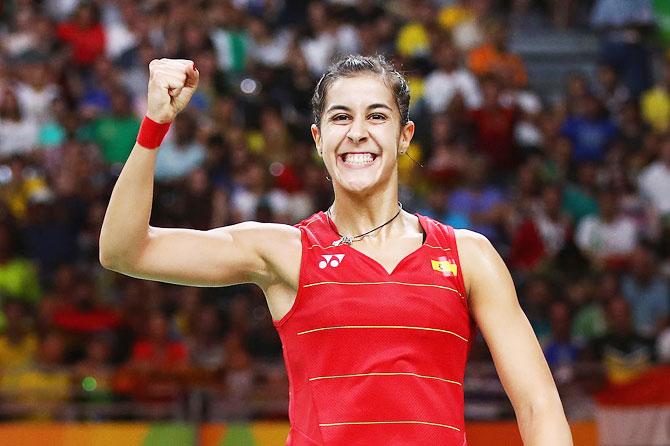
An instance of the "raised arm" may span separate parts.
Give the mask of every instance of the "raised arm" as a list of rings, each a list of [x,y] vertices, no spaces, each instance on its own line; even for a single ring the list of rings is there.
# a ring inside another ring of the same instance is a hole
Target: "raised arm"
[[[100,236],[100,262],[104,267],[130,276],[186,285],[207,286],[219,286],[247,282],[268,285],[279,282],[297,282],[297,271],[282,267],[282,255],[300,256],[300,232],[291,226],[250,222],[204,231],[186,229],[150,227],[149,222],[152,204],[154,171],[157,151],[142,146],[138,143],[134,147],[114,187],[104,219]],[[171,122],[188,103],[198,84],[198,73],[192,61],[163,59],[151,61],[150,70],[147,117],[158,123]]]
[[[471,312],[490,350],[499,376],[514,409],[522,438],[525,446],[569,446],[573,445],[571,434],[556,387],[540,346],[528,320],[519,305],[512,279],[506,266],[494,248],[484,236],[465,230],[457,230],[457,243]]]

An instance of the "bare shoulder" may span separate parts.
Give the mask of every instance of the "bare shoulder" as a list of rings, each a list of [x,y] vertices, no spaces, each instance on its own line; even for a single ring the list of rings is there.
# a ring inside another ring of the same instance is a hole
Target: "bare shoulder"
[[[465,285],[470,297],[475,283],[486,281],[487,278],[498,275],[505,271],[506,267],[495,248],[485,236],[477,232],[465,229],[455,229],[454,231]]]
[[[302,248],[300,230],[296,227],[285,224],[252,222],[245,222],[219,229],[228,231],[241,244],[245,244],[256,253],[263,261],[267,268],[262,277],[256,277],[256,282],[263,288],[280,283],[291,286],[297,285]]]
[[[300,230],[296,227],[285,224],[275,223],[264,223],[252,221],[248,221],[209,230],[215,235],[231,235],[239,239],[240,243],[247,243],[256,245],[260,250],[269,249],[271,250],[276,247],[287,247],[291,245],[300,246]]]
[[[489,240],[483,235],[474,231],[466,229],[454,229],[454,232],[459,250],[460,255],[461,253],[461,246],[466,250],[470,250],[484,247],[480,245],[490,244]]]
[[[489,240],[482,234],[466,229],[456,229],[454,230],[460,261],[469,265],[475,265],[490,256],[498,254]]]
[[[228,236],[235,238],[236,242],[251,249],[260,255],[265,261],[269,261],[272,264],[274,260],[284,261],[288,258],[300,253],[301,249],[301,241],[300,230],[296,227],[285,224],[275,223],[264,223],[252,221],[248,221],[211,230],[215,235]]]

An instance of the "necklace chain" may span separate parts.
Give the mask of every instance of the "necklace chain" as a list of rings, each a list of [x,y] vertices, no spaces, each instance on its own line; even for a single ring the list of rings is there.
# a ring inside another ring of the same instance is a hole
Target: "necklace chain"
[[[355,236],[345,235],[340,234],[337,230],[332,219],[331,212],[332,204],[326,212],[328,222],[331,227],[341,238],[332,243],[333,246],[338,246],[344,244],[351,245],[354,241],[358,241],[387,225],[398,217],[402,210],[402,203],[398,202],[399,208],[398,212],[389,220],[373,229],[361,234]]]

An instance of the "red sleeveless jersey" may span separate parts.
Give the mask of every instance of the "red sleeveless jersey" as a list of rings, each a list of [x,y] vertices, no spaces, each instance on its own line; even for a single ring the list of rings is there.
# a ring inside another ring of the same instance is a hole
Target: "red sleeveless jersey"
[[[302,250],[298,292],[293,306],[282,319],[273,321],[282,342],[282,349],[289,380],[289,409],[290,429],[286,446],[369,446],[374,445],[465,446],[463,379],[468,352],[475,332],[469,313],[453,228],[416,213],[426,236],[422,246],[402,259],[391,275],[376,261],[348,245],[331,246],[339,238],[322,211],[296,225],[301,230]]]

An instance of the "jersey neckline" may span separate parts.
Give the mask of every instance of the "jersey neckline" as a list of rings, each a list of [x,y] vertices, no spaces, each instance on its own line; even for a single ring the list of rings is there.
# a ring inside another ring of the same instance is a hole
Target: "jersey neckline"
[[[418,219],[420,225],[423,231],[422,242],[420,246],[410,252],[405,256],[394,266],[390,272],[377,260],[374,258],[357,249],[350,245],[339,245],[353,251],[359,255],[367,259],[374,264],[389,277],[393,276],[402,264],[422,250],[427,243],[429,238],[429,234],[426,222],[424,216],[417,213],[413,213]],[[334,222],[332,222],[332,226],[327,224],[331,231],[335,233],[334,235],[337,236],[336,230],[337,228]],[[322,211],[320,211],[321,217],[323,219],[327,222],[328,216]],[[330,242],[331,246],[333,242]]]

